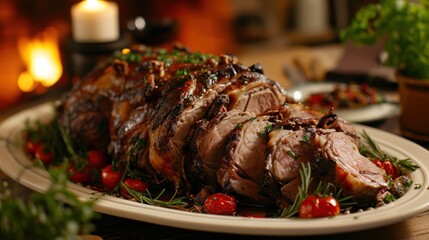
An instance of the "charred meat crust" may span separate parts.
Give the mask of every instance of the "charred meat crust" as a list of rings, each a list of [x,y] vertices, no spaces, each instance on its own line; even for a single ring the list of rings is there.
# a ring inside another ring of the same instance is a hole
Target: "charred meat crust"
[[[87,147],[107,151],[115,161],[126,161],[153,182],[163,181],[174,186],[178,191],[198,193],[202,196],[214,191],[225,191],[261,203],[285,206],[292,201],[300,183],[298,170],[301,163],[310,162],[317,180],[331,181],[360,202],[372,201],[386,186],[385,174],[358,152],[359,138],[351,124],[337,117],[333,111],[324,114],[291,100],[280,85],[264,76],[262,67],[258,64],[248,67],[239,63],[235,57],[229,55],[215,56],[192,52],[181,46],[168,51],[140,46],[136,46],[127,54],[116,55],[107,63],[98,67],[61,99],[62,103],[57,110],[59,123],[69,130],[74,141],[82,143]]]

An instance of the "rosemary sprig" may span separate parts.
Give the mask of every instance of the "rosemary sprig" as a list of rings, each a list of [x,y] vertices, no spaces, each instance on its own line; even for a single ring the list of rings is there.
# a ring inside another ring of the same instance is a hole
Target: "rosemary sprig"
[[[165,189],[162,189],[159,194],[154,197],[150,192],[149,190],[143,193],[135,190],[126,185],[127,184],[122,183],[121,186],[125,188],[131,195],[133,197],[138,201],[144,204],[155,206],[180,209],[185,207],[189,204],[183,200],[187,199],[185,198],[187,197],[176,197],[177,193],[177,191],[167,200],[162,200],[163,197],[165,193]]]
[[[360,145],[359,152],[360,150],[361,154],[367,157],[374,158],[378,158],[383,161],[387,159],[388,159],[388,155],[381,150],[380,148],[371,137],[367,134],[365,130],[361,131],[361,135],[363,139]]]
[[[391,161],[401,172],[405,169],[410,171],[414,171],[418,169],[420,167],[412,162],[410,158],[399,160],[395,157],[388,154],[381,150],[381,149],[377,144],[366,132],[367,131],[363,131],[361,132],[362,140],[359,149],[359,150],[362,155],[371,159],[379,159],[382,161]]]
[[[300,174],[301,181],[301,185],[298,189],[298,193],[295,197],[293,204],[288,207],[284,208],[280,214],[279,217],[284,218],[288,218],[293,216],[297,214],[299,210],[299,208],[301,204],[309,195],[308,193],[310,184],[312,180],[311,173],[311,167],[309,162],[308,161],[306,166],[303,162],[301,165],[302,165],[302,169],[299,170]]]
[[[335,185],[331,183],[324,184],[324,183],[320,181],[315,191],[310,194],[309,189],[310,184],[313,179],[311,176],[311,167],[308,161],[306,166],[303,162],[302,164],[302,168],[300,171],[301,185],[298,189],[298,193],[295,198],[293,204],[288,207],[283,209],[279,216],[279,217],[283,218],[287,218],[295,216],[299,211],[300,206],[304,200],[308,197],[313,194],[317,195],[321,197],[327,196],[331,196],[338,200],[340,203],[341,208],[353,206],[357,204],[356,202],[352,201],[352,196],[343,196],[342,189],[337,189]]]
[[[320,182],[314,193],[323,196],[332,196],[340,202],[341,208],[349,207],[353,206],[357,204],[356,202],[352,201],[352,196],[343,196],[343,190],[341,189],[337,189],[337,187],[332,183],[323,184],[324,183]]]

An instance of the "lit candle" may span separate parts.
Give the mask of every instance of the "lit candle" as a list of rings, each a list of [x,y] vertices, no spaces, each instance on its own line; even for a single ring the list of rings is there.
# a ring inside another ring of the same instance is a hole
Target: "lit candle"
[[[72,31],[73,39],[77,42],[109,42],[117,40],[119,37],[119,26],[118,7],[116,3],[96,0],[86,0],[72,6],[71,10],[72,24]]]

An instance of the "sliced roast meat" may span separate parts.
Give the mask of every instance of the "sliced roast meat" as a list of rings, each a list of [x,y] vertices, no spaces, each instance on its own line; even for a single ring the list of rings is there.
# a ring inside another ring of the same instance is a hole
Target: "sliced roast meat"
[[[200,121],[192,128],[196,129],[190,135],[191,137],[185,153],[185,175],[192,186],[194,191],[198,191],[204,187],[208,187],[214,189],[218,186],[216,173],[220,165],[222,157],[224,156],[225,145],[229,135],[235,129],[239,128],[243,122],[256,116],[248,112],[243,112],[235,109],[227,112],[222,112],[216,117],[209,121],[205,119]]]
[[[107,97],[100,95],[95,95],[93,96],[87,93],[80,91],[76,91],[64,102],[61,112],[58,113],[58,119],[59,123],[70,131],[70,135],[73,141],[78,142],[90,149],[98,149],[102,151],[106,150],[110,140],[109,129],[109,123],[111,108],[111,102]]]
[[[216,97],[222,97],[226,96],[230,100],[223,102],[228,105],[226,109],[230,111],[235,109],[256,114],[262,113],[274,106],[283,105],[287,98],[282,89],[264,76],[258,73],[253,72],[246,70],[229,79],[221,79],[216,83],[211,86],[198,87],[198,80],[185,84],[183,88],[178,88],[169,93],[167,97],[163,99],[161,105],[164,107],[172,104],[176,104],[163,120],[162,123],[154,128],[149,135],[151,144],[149,150],[149,157],[151,164],[155,169],[174,183],[176,187],[183,185],[183,181],[186,177],[183,173],[183,150],[192,125],[205,116],[212,103],[215,102]],[[221,96],[218,91],[223,91]],[[192,87],[193,84],[197,86]],[[185,94],[189,91],[188,95]]]
[[[321,112],[317,110],[311,108],[300,103],[288,103],[290,104],[286,104],[283,106],[281,111],[283,115],[282,119],[299,118],[307,119],[310,118],[320,118],[325,115]]]
[[[237,109],[257,114],[262,113],[274,107],[283,105],[288,99],[284,91],[278,84],[270,80],[262,74],[255,72],[245,72],[237,81],[233,83],[224,91],[229,97],[229,101],[228,110]]]
[[[353,196],[356,201],[360,203],[368,203],[375,202],[378,193],[381,189],[386,188],[388,184],[384,170],[379,168],[367,158],[363,156],[359,153],[358,148],[355,144],[353,139],[343,132],[329,131],[327,132],[319,130],[313,135],[311,140],[315,147],[320,148],[320,158],[314,161],[315,173],[325,181],[332,182],[338,187],[343,189],[344,194]]]
[[[358,152],[359,139],[353,125],[339,118],[331,111],[325,114],[295,102],[287,97],[283,88],[263,75],[260,64],[247,67],[237,63],[237,59],[228,55],[216,56],[192,52],[180,46],[170,50],[142,47],[135,47],[117,54],[86,77],[62,98],[62,104],[57,110],[59,123],[70,131],[72,138],[89,149],[93,148],[108,152],[114,161],[125,161],[144,177],[151,176],[154,182],[162,182],[183,192],[201,192],[204,197],[212,191],[223,191],[264,204],[276,203],[280,206],[286,206],[292,202],[301,183],[299,170],[303,163],[311,162],[315,182],[324,181],[331,182],[361,203],[373,201],[387,185],[384,172]]]
[[[155,120],[152,123],[152,129],[149,134],[149,160],[154,169],[159,173],[171,181],[178,188],[182,186],[184,178],[183,171],[183,150],[191,128],[198,120],[203,119],[212,104],[219,95],[218,91],[222,91],[230,84],[236,80],[239,75],[238,71],[234,71],[236,75],[228,75],[229,79],[222,75],[226,72],[225,68],[235,67],[231,65],[219,65],[220,70],[213,72],[211,81],[206,81],[207,74],[185,76],[186,82],[172,89],[164,98],[160,98],[157,103]]]
[[[360,143],[360,139],[353,125],[349,122],[345,120],[338,117],[336,113],[334,113],[332,108],[322,117],[321,117],[317,125],[318,128],[329,129],[334,129],[340,132],[343,132],[352,138],[358,147]]]
[[[278,130],[274,130],[269,134],[268,149],[266,167],[270,176],[279,182],[286,183],[296,178],[299,178],[299,169],[301,169],[301,164],[310,161],[314,158],[314,148],[305,140],[309,138],[309,134],[304,128],[296,131],[280,129]]]
[[[247,121],[240,125],[240,127],[232,132],[227,141],[225,149],[226,153],[223,159],[217,174],[218,181],[220,185],[225,191],[240,195],[261,203],[270,203],[270,199],[260,194],[261,186],[263,184],[265,173],[265,153],[267,145],[267,130],[272,124],[265,115]]]

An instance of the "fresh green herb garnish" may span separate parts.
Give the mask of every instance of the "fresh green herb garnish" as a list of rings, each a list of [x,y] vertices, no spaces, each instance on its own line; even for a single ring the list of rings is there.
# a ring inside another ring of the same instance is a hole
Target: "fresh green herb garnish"
[[[186,75],[188,75],[190,73],[189,69],[180,69],[178,70],[177,70],[175,75],[176,77],[180,77]]]
[[[215,81],[219,79],[218,78],[216,74],[210,74],[209,76],[209,80],[210,79]]]
[[[299,170],[300,174],[301,181],[301,185],[298,189],[298,193],[295,197],[293,204],[288,207],[283,209],[280,214],[279,217],[284,218],[288,218],[293,216],[297,214],[299,210],[299,208],[302,202],[303,201],[309,196],[308,191],[309,193],[309,187],[312,180],[311,173],[311,167],[309,162],[307,162],[307,164],[302,163],[302,169]]]
[[[299,141],[309,144],[310,142],[310,138],[309,134],[304,134],[303,138]]]
[[[216,56],[209,54],[203,54],[199,52],[193,52],[195,53],[186,54],[182,55],[179,59],[178,61],[182,63],[189,63],[196,64],[200,64],[204,62],[210,58],[217,58]]]
[[[343,196],[343,192],[342,189],[337,189],[335,185],[331,183],[324,184],[320,181],[319,184],[314,193],[323,196],[328,196],[328,195],[332,196],[340,202],[342,208],[349,207],[356,205],[357,203],[353,201],[352,196]]]
[[[133,162],[138,161],[142,151],[145,146],[146,146],[147,142],[145,139],[139,138],[135,138],[131,139],[131,145],[127,152],[127,161],[129,162]]]
[[[379,159],[382,161],[390,161],[401,171],[405,169],[410,171],[414,171],[421,167],[413,163],[412,162],[409,158],[405,159],[399,160],[395,157],[388,154],[381,150],[379,146],[376,144],[374,140],[370,138],[366,131],[362,131],[361,133],[362,139],[359,149],[359,151],[362,155],[371,159]]]
[[[67,188],[67,163],[62,166],[48,170],[51,177],[51,184],[47,191],[42,194],[33,192],[26,200],[13,198],[0,198],[0,238],[5,239],[76,239],[78,234],[88,234],[93,229],[93,225],[89,222],[97,215],[93,212],[93,208],[95,201],[89,200],[84,202],[80,200],[71,192]]]
[[[387,194],[385,198],[384,197],[384,202],[386,203],[390,203],[395,201],[396,200],[397,200],[395,196],[392,194]]]
[[[295,197],[294,202],[288,207],[283,209],[279,215],[279,217],[283,218],[287,218],[295,216],[299,212],[299,208],[304,200],[312,194],[316,194],[322,196],[326,196],[330,195],[339,201],[342,207],[349,207],[357,204],[352,201],[352,196],[346,196],[344,197],[342,193],[342,189],[337,189],[332,183],[324,184],[320,181],[315,191],[311,194],[309,190],[312,179],[311,174],[311,166],[309,162],[306,164],[302,163],[302,169],[299,170],[300,173],[301,185],[298,189],[298,193]]]
[[[131,51],[127,51],[127,52],[124,53],[124,52],[114,54],[114,58],[120,60],[132,63],[138,63],[142,61],[142,57],[140,53]]]
[[[299,158],[299,155],[298,155],[294,152],[290,150],[288,150],[287,153],[289,156],[295,160]]]
[[[123,187],[138,201],[142,203],[155,206],[166,207],[171,208],[182,209],[187,206],[189,205],[186,201],[185,203],[186,197],[176,197],[177,193],[177,190],[170,198],[169,196],[168,200],[163,200],[165,192],[165,189],[162,189],[160,193],[156,196],[155,197],[147,190],[145,193],[139,192],[127,186],[126,184],[122,183],[122,187]]]
[[[259,136],[262,138],[265,138],[263,137],[268,136],[269,133],[274,130],[280,129],[280,127],[276,126],[273,124],[267,124],[264,130],[262,130],[259,132]]]

